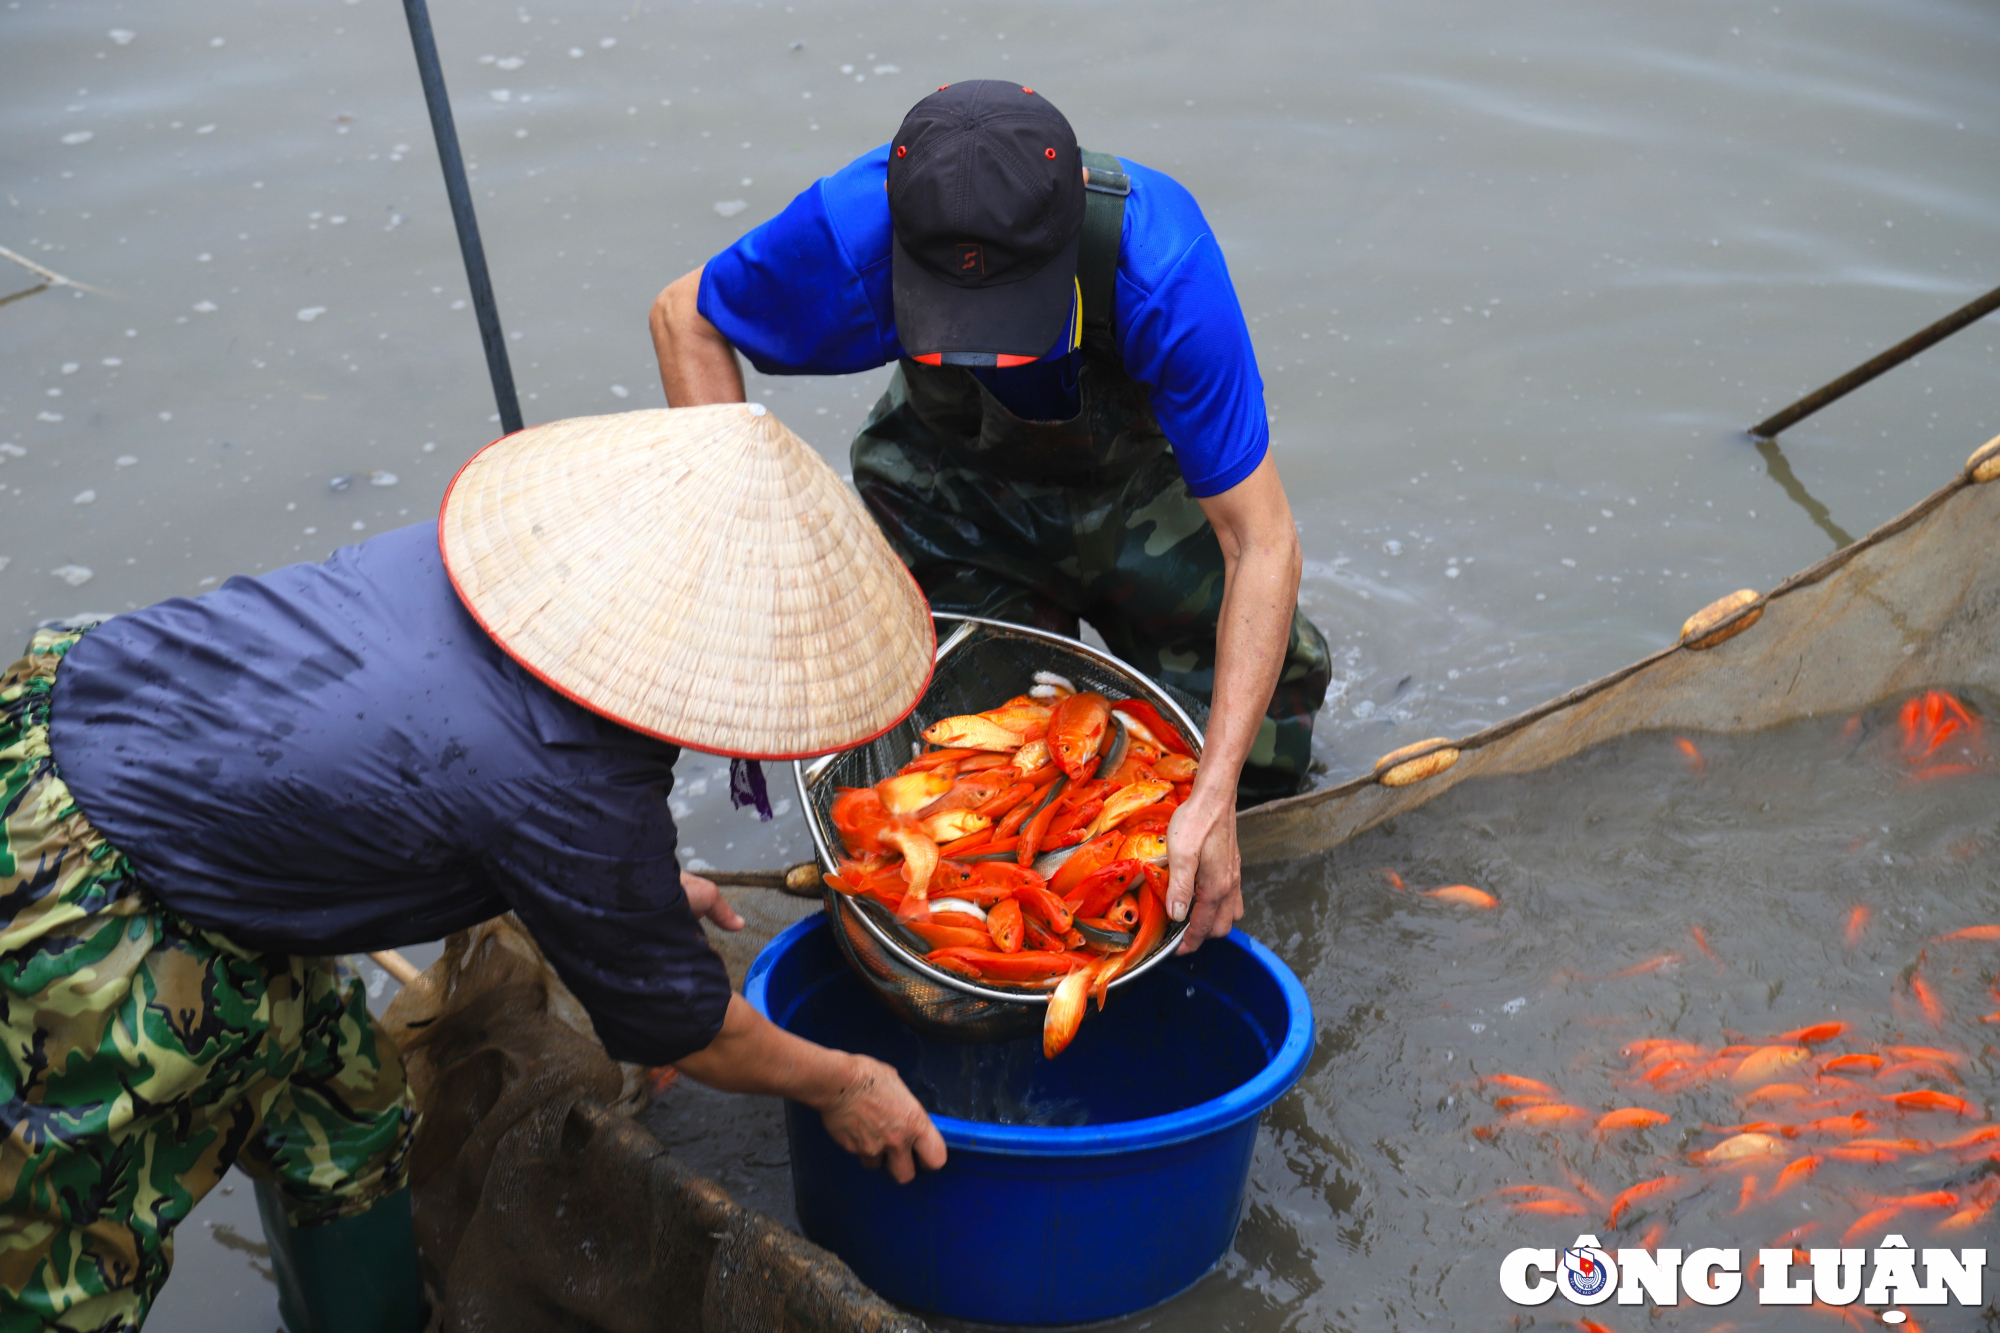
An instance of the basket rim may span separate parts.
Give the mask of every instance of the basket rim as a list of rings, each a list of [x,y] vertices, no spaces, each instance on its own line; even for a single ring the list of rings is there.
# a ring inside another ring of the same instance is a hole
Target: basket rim
[[[986,618],[938,613],[933,620],[954,623],[957,628],[939,636],[931,680],[925,687],[926,698],[947,658],[983,638],[1004,637],[1032,640],[1083,659],[1115,675],[1128,690],[1127,696],[1151,703],[1181,728],[1199,761],[1204,749],[1202,732],[1175,698],[1124,660],[1074,638],[1031,627]],[[1051,993],[1003,990],[973,982],[930,965],[888,933],[866,911],[848,913],[891,958],[930,981],[973,999],[1026,1007],[1046,1007]],[[836,759],[875,742],[871,741],[807,761],[793,761],[794,780],[822,871],[831,874],[839,867],[836,853],[812,805],[819,780]],[[1170,922],[1169,930],[1151,956],[1113,980],[1109,988],[1115,990],[1151,970],[1174,953],[1190,922]],[[825,889],[829,917],[834,914],[835,889]],[[925,701],[921,697],[909,717],[922,713]]]
[[[1262,941],[1239,929],[1204,946],[1240,949],[1281,992],[1286,1010],[1286,1027],[1266,1053],[1265,1065],[1247,1080],[1204,1101],[1149,1117],[1079,1126],[1038,1126],[979,1121],[935,1113],[931,1118],[950,1149],[999,1156],[1050,1159],[1100,1158],[1162,1148],[1227,1131],[1247,1120],[1252,1121],[1293,1087],[1302,1075],[1316,1045],[1316,1021],[1310,995],[1292,968]],[[779,960],[817,929],[833,929],[830,922],[810,916],[786,928],[757,955],[745,980],[744,997],[769,1019],[769,976]]]

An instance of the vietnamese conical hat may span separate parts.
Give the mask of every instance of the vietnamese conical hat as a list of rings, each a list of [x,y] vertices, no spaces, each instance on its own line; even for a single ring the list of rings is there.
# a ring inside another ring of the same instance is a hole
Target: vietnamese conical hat
[[[561,420],[497,440],[467,463],[447,489],[438,524],[443,560],[464,605],[508,655],[564,695],[637,731],[706,751],[755,758],[796,758],[844,749],[874,739],[912,711],[930,677],[935,640],[927,602],[856,496],[818,455],[760,405],[739,403]]]

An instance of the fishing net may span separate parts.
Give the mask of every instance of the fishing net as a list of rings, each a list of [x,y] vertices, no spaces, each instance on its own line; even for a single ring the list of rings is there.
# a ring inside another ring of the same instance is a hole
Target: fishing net
[[[869,786],[891,776],[923,748],[920,731],[945,717],[991,709],[1032,687],[1035,671],[1055,671],[1080,690],[1148,701],[1192,739],[1199,755],[1199,732],[1176,699],[1117,660],[1075,640],[1037,630],[973,618],[939,616],[942,637],[932,680],[913,714],[873,743],[794,768],[819,858],[826,871],[837,870],[840,841],[829,814],[841,788]],[[827,889],[826,904],[836,938],[854,968],[893,1012],[926,1037],[958,1042],[1003,1042],[1040,1032],[1048,996],[989,988],[930,966],[921,959],[926,945],[901,931],[891,913],[872,902]],[[1179,923],[1149,960],[1126,971],[1110,987],[1116,991],[1168,955],[1186,923]]]
[[[1761,595],[1745,590],[1691,617],[1678,642],[1640,661],[1507,721],[1460,740],[1432,739],[1385,756],[1368,776],[1258,808],[1238,821],[1245,864],[1281,861],[1324,851],[1474,778],[1527,773],[1547,768],[1599,743],[1635,732],[1665,729],[1738,733],[1869,705],[1923,687],[2000,690],[2000,484],[2000,439],[1976,451],[1959,477],[1897,518]]]
[[[721,1189],[678,1162],[630,1116],[646,1099],[645,1072],[606,1057],[579,1005],[560,984],[525,931],[509,916],[451,938],[444,956],[395,998],[383,1022],[403,1048],[405,1067],[422,1112],[410,1166],[421,1271],[433,1306],[433,1333],[624,1333],[669,1328],[724,1333],[921,1333],[922,1325],[872,1295],[839,1260],[756,1212],[736,1206]]]

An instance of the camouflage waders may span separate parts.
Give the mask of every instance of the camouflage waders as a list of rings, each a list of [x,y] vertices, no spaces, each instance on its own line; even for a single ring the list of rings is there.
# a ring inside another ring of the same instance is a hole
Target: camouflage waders
[[[369,1016],[361,983],[331,961],[251,951],[179,919],[136,884],[132,867],[82,816],[54,764],[49,747],[49,694],[59,663],[79,634],[44,631],[0,680],[0,996],[5,1005],[0,1066],[0,1333],[47,1329],[124,1333],[139,1328],[172,1265],[172,1231],[233,1164],[280,1187],[290,1223],[305,1227],[356,1214],[402,1186],[412,1118],[395,1049]]]
[[[1187,486],[1143,389],[1124,370],[1107,325],[1127,182],[1115,158],[1085,153],[1092,174],[1079,270],[1086,329],[1077,372],[1078,414],[1067,421],[1026,421],[1009,412],[969,370],[903,360],[852,445],[853,477],[860,495],[937,612],[977,615],[1075,635],[1080,617],[1097,627],[1111,651],[1198,708],[1211,702],[1225,567],[1219,542]],[[1331,679],[1329,650],[1319,630],[1296,609],[1283,670],[1239,784],[1240,803],[1273,799],[1300,790],[1310,758],[1310,731]]]

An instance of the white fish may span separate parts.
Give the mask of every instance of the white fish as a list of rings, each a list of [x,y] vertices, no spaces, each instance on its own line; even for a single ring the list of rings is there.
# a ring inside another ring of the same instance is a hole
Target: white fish
[[[930,912],[953,912],[962,913],[976,917],[983,921],[987,918],[987,912],[969,901],[954,898],[930,899],[928,905]]]

